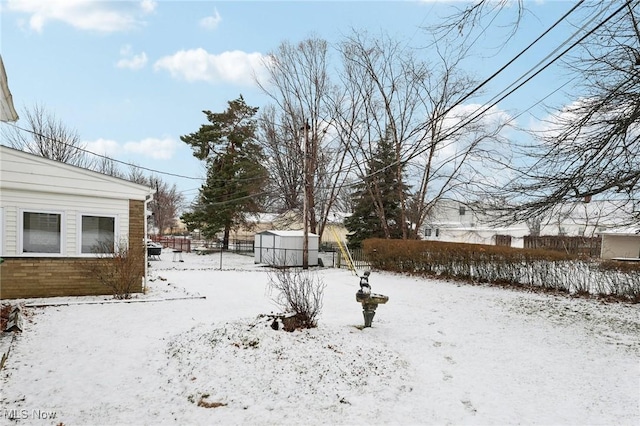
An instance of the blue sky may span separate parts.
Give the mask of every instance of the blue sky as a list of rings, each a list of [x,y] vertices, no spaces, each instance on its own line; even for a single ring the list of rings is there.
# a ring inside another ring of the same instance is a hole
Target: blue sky
[[[275,49],[283,41],[298,42],[313,34],[334,43],[353,29],[388,33],[414,47],[426,46],[430,41],[429,35],[421,28],[435,23],[464,3],[441,1],[282,1],[187,1],[1,0],[0,49],[17,113],[39,102],[67,126],[76,130],[90,149],[122,161],[165,172],[198,178],[204,176],[204,168],[179,137],[195,131],[206,121],[202,110],[223,111],[229,101],[242,94],[249,105],[263,107],[269,102],[252,81],[251,72],[262,56]],[[500,49],[506,29],[497,23],[481,36],[465,65],[480,80],[490,75],[570,8],[574,2],[552,1],[526,1],[528,12],[517,35]],[[563,70],[553,67],[497,106],[513,115],[526,109],[558,88],[563,82]],[[535,50],[485,89],[484,102],[549,52],[574,29],[565,24]],[[163,175],[165,181],[176,184],[189,201],[196,193],[201,181]],[[518,125],[531,126],[531,116],[527,113],[518,119]],[[431,54],[429,49],[422,49],[426,59]],[[543,111],[530,111],[541,117]]]

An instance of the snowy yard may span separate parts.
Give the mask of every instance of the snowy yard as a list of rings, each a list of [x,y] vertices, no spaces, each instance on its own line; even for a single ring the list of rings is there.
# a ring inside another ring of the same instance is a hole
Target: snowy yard
[[[345,270],[319,269],[326,286],[323,311],[317,329],[290,333],[271,330],[270,322],[257,316],[277,311],[266,288],[268,270],[253,264],[253,258],[225,253],[221,272],[218,255],[198,256],[183,253],[184,263],[172,262],[171,254],[163,254],[163,260],[152,262],[150,292],[129,304],[102,297],[30,300],[25,303],[56,302],[61,305],[26,308],[25,330],[15,340],[2,377],[0,424],[51,424],[80,425],[135,424],[227,424],[469,424],[640,425],[640,305],[620,304],[423,279],[373,272],[370,279],[373,291],[390,296],[389,303],[379,306],[371,328],[361,329],[363,322],[361,307],[355,300],[359,280]]]

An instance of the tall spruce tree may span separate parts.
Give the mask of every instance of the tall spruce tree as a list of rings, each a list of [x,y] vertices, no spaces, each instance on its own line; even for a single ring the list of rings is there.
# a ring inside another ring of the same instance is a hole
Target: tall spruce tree
[[[360,247],[362,241],[368,238],[402,238],[401,209],[401,194],[406,192],[406,186],[399,181],[396,172],[397,168],[393,167],[397,161],[393,144],[388,136],[379,142],[374,153],[367,163],[367,175],[360,184],[356,186],[353,195],[355,202],[353,214],[344,221],[345,226],[349,232],[347,239],[350,247]]]
[[[223,248],[228,248],[231,229],[246,222],[246,214],[259,211],[263,187],[267,180],[267,171],[263,165],[264,161],[262,150],[255,140],[256,122],[254,118],[258,108],[248,106],[241,95],[237,100],[229,101],[227,110],[221,113],[204,112],[210,124],[203,124],[198,131],[181,137],[181,140],[192,147],[194,156],[207,162],[207,178],[200,190],[199,198],[191,213],[187,213],[183,218],[192,223],[199,223],[204,236],[210,238],[219,232],[223,232]]]

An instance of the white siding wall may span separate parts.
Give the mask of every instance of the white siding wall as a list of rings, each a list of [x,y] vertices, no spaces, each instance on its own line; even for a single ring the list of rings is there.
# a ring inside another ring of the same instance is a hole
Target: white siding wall
[[[144,186],[92,171],[0,146],[0,187],[4,190],[17,190],[25,192],[67,193],[92,197],[119,199],[131,199],[144,200],[151,190]]]
[[[495,235],[511,235],[511,247],[518,248],[524,248],[524,236],[528,234],[528,230],[524,230],[515,227],[512,229],[505,228],[489,229],[459,229],[439,228],[439,236],[435,238],[433,231],[431,237],[425,237],[424,240],[432,240],[449,242],[478,244],[495,245]]]
[[[17,256],[22,254],[18,253],[20,233],[19,227],[21,212],[27,210],[57,213],[62,213],[63,248],[61,256],[76,256],[80,254],[80,249],[78,245],[79,231],[82,225],[78,222],[80,214],[91,214],[99,216],[115,216],[117,225],[116,238],[124,238],[128,235],[129,219],[129,201],[105,198],[100,198],[97,192],[95,197],[40,192],[22,191],[3,189],[0,199],[1,216],[4,223],[4,236],[1,254],[7,256]]]

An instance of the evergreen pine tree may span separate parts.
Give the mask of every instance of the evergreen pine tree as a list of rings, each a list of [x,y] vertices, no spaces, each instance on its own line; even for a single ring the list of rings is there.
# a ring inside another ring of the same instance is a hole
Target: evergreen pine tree
[[[229,106],[225,112],[219,113],[204,111],[210,124],[202,125],[198,132],[183,136],[180,140],[192,146],[194,156],[207,162],[207,178],[200,190],[199,199],[192,213],[185,214],[184,218],[190,222],[200,224],[202,233],[208,238],[212,238],[216,233],[223,231],[223,247],[228,248],[230,230],[235,226],[245,223],[246,214],[259,211],[262,189],[267,180],[267,172],[263,165],[264,160],[261,148],[255,141],[256,123],[254,117],[258,108],[248,106],[241,95],[238,99],[228,102]]]
[[[355,202],[353,214],[344,221],[345,226],[349,232],[347,239],[350,247],[360,247],[362,241],[368,238],[402,238],[400,202],[400,190],[405,191],[405,186],[399,181],[396,173],[397,169],[394,147],[389,138],[384,138],[379,142],[373,155],[367,165],[367,175],[361,183],[355,187],[353,195]]]

